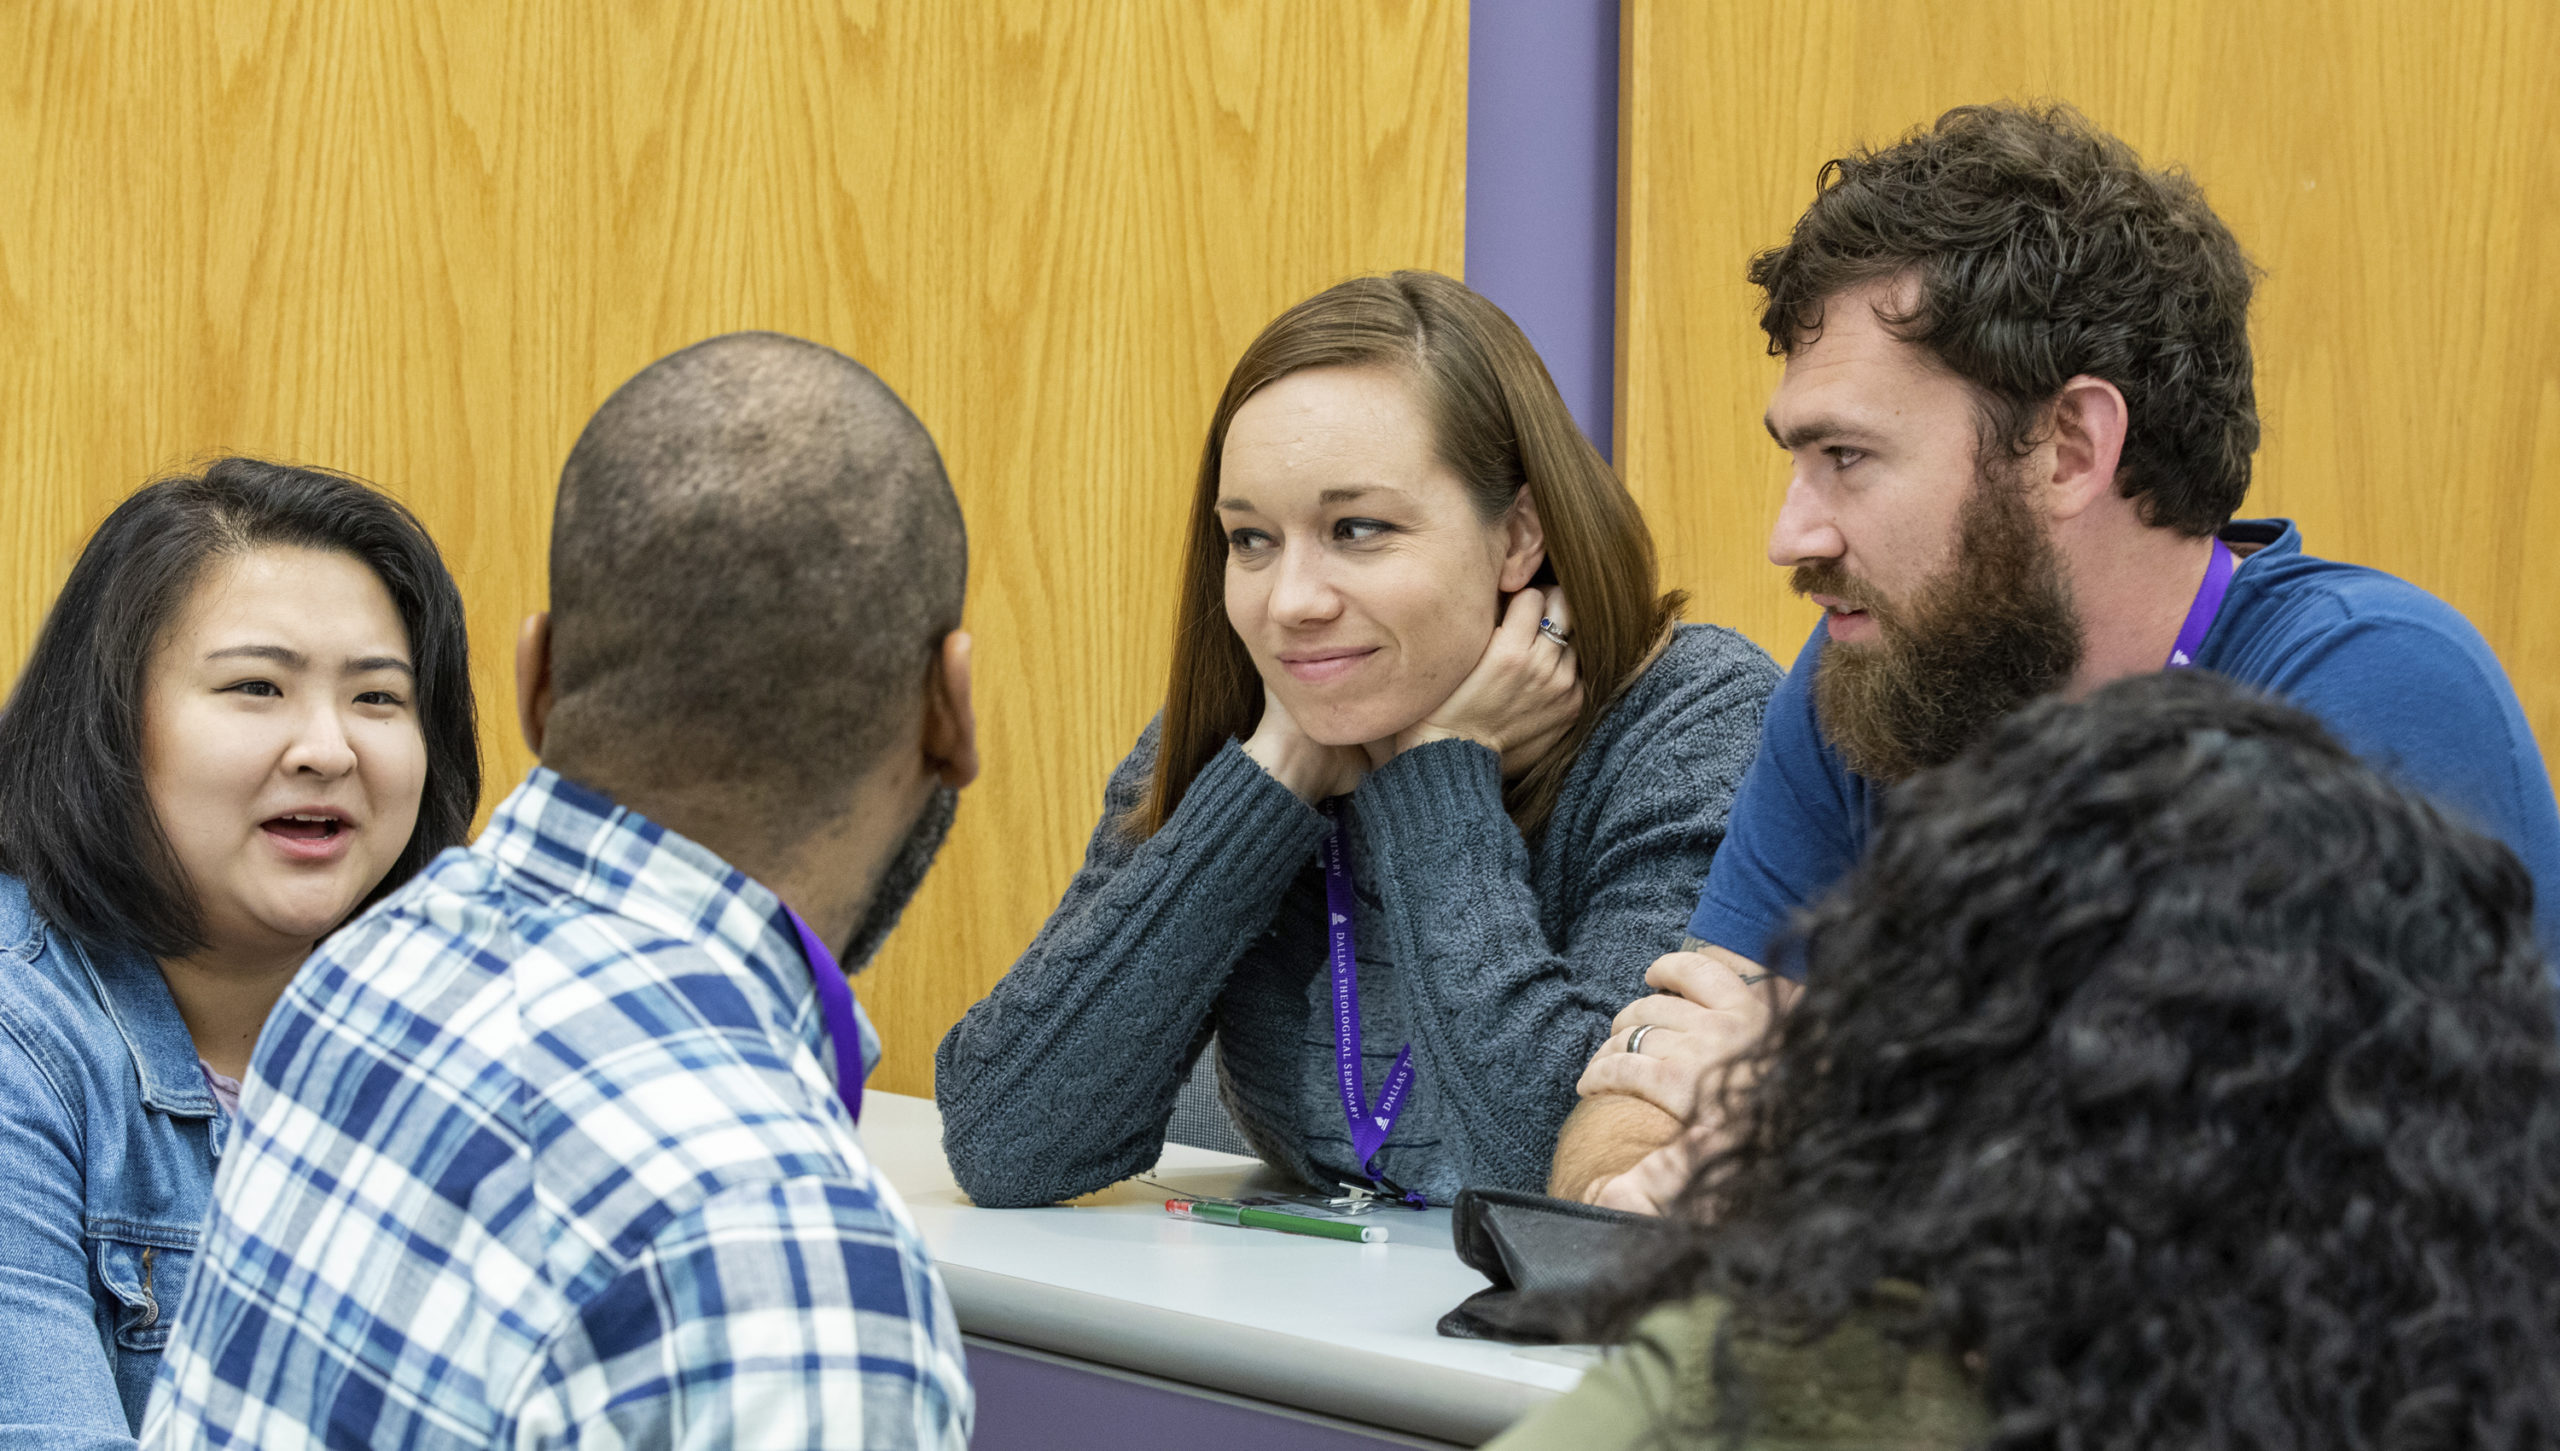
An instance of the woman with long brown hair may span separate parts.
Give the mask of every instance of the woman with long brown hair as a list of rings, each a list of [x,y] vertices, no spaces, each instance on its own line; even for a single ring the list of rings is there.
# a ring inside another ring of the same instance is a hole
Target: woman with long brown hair
[[[940,1045],[935,1084],[958,1182],[981,1204],[1043,1204],[1090,1191],[1153,1164],[1184,1077],[1215,1033],[1224,1103],[1259,1155],[1311,1184],[1371,1183],[1445,1203],[1463,1185],[1541,1186],[1579,1072],[1653,958],[1674,947],[1716,846],[1778,670],[1733,631],[1675,623],[1682,597],[1659,593],[1652,542],[1633,500],[1574,423],[1528,340],[1497,307],[1445,275],[1404,272],[1346,281],[1288,310],[1246,349],[1212,417],[1193,499],[1170,682],[1162,710],[1112,776],[1083,868],[1029,950]]]

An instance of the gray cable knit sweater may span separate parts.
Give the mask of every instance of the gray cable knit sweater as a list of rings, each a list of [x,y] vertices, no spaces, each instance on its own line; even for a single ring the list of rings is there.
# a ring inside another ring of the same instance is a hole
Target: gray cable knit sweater
[[[1375,1098],[1401,1045],[1411,1042],[1417,1076],[1377,1168],[1444,1204],[1464,1185],[1540,1188],[1579,1073],[1655,957],[1677,946],[1759,736],[1763,707],[1780,674],[1765,652],[1724,628],[1687,624],[1600,724],[1567,778],[1551,822],[1533,849],[1504,812],[1498,757],[1472,741],[1439,741],[1404,753],[1367,776],[1348,799],[1366,1091]],[[1135,841],[1118,820],[1142,798],[1157,746],[1153,724],[1109,779],[1102,822],[1064,899],[1009,974],[940,1043],[935,1067],[946,1154],[961,1187],[983,1206],[1056,1203],[1148,1169],[1158,1158],[1179,1085],[1214,1029],[1224,1101],[1265,1160],[1322,1187],[1359,1175],[1336,1084],[1322,876],[1315,857],[1327,820],[1230,743],[1204,767],[1161,832]]]

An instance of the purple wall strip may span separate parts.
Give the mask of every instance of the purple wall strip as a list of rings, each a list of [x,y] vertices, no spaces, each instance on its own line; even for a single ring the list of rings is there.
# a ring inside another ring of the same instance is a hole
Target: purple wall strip
[[[1466,281],[1511,314],[1541,352],[1569,408],[1605,456],[1611,452],[1614,409],[1618,30],[1618,0],[1473,0],[1470,15],[1467,142]]]

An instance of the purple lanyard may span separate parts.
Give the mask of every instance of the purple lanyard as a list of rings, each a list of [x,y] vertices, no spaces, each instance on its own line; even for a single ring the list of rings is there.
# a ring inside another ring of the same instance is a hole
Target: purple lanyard
[[[834,956],[804,920],[785,906],[812,974],[827,1034],[835,1047],[838,1093],[854,1122],[858,1125],[862,1109],[864,1069],[862,1042],[849,985]]]
[[[2223,603],[2238,562],[2227,546],[2217,539],[2203,580],[2196,594],[2164,668],[2173,669],[2191,667]]]
[[[1335,823],[1321,851],[1325,881],[1339,1089],[1354,1149],[1363,1172],[1373,1174],[1370,1164],[1388,1136],[1414,1076],[1409,1042],[1401,1048],[1376,1104],[1367,1105],[1363,1062],[1353,918],[1355,905],[1346,828],[1337,806],[1329,802],[1325,810]]]

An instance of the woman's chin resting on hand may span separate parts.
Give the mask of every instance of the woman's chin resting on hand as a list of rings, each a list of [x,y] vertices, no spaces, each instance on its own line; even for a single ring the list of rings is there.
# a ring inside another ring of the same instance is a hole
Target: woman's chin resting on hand
[[[1506,780],[1519,777],[1572,728],[1583,701],[1562,590],[1532,584],[1546,563],[1545,538],[1531,491],[1470,486],[1439,456],[1419,392],[1400,369],[1368,366],[1311,368],[1270,382],[1236,410],[1226,436],[1217,520],[1227,542],[1224,611],[1262,686],[1262,714],[1245,752],[1306,801],[1349,793],[1362,774],[1406,750],[1441,739],[1470,739],[1501,756]]]
[[[1491,304],[1447,277],[1403,273],[1345,282],[1283,314],[1246,350],[1212,416],[1191,512],[1166,701],[1112,779],[1082,869],[1028,951],[941,1044],[934,1075],[954,1176],[982,1204],[1044,1204],[1102,1187],[1155,1161],[1176,1103],[1218,1122],[1217,1095],[1255,1153],[1318,1187],[1375,1176],[1445,1203],[1464,1185],[1539,1185],[1584,1052],[1692,907],[1778,675],[1765,655],[1730,631],[1675,624],[1679,598],[1658,594],[1651,542],[1632,500],[1571,419],[1524,336]],[[1362,1065],[1364,1102],[1377,1099],[1408,1046],[1412,1094],[1346,1122],[1338,1055],[1347,1045]],[[1359,1040],[1343,1045],[1333,1004],[1333,932],[1350,937]],[[1215,1087],[1194,1069],[1215,1041]]]

